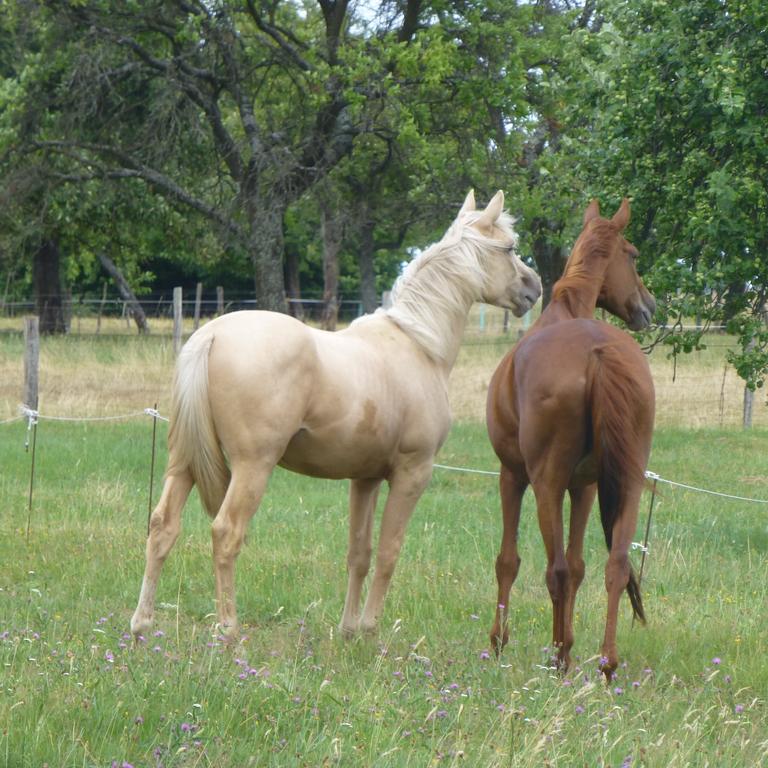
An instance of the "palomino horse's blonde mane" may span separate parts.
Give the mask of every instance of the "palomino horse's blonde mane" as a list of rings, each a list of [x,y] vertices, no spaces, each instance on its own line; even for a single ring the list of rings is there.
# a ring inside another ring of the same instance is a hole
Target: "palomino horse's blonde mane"
[[[494,225],[505,235],[504,239],[491,238],[470,225],[480,218],[482,211],[472,211],[459,216],[440,241],[434,244],[411,261],[393,286],[392,293],[393,306],[377,312],[389,317],[433,358],[440,361],[449,360],[452,341],[449,330],[458,311],[465,315],[470,305],[481,298],[485,272],[482,255],[492,248],[508,250],[517,248],[518,237],[513,227],[514,218],[503,211]]]

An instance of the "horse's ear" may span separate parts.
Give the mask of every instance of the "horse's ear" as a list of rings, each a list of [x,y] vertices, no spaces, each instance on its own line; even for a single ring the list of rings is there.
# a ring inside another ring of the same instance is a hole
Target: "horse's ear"
[[[612,222],[618,229],[619,231],[623,231],[629,223],[630,217],[630,204],[628,198],[624,198],[619,209],[613,217]]]
[[[584,213],[583,222],[584,227],[592,220],[599,217],[600,215],[599,201],[596,199],[592,199]]]
[[[466,197],[458,215],[460,216],[463,214],[477,210],[475,201],[474,190],[470,189]]]
[[[481,215],[477,222],[477,226],[481,228],[491,228],[503,211],[504,205],[504,193],[500,189],[493,197],[484,211]]]

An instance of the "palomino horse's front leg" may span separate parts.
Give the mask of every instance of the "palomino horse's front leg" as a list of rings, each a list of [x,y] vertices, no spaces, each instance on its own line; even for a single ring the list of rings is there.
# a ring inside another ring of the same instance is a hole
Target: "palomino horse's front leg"
[[[348,569],[348,586],[344,609],[339,628],[343,636],[352,637],[359,629],[362,587],[369,570],[372,553],[372,526],[381,480],[365,479],[367,480],[352,480],[350,484],[350,521],[347,563]]]
[[[235,587],[234,572],[235,562],[243,543],[248,523],[256,511],[267,484],[272,467],[247,464],[233,464],[231,480],[222,505],[212,524],[212,534],[213,554],[216,588],[217,611],[220,631],[227,638],[235,638],[239,631],[235,600]]]
[[[164,561],[177,539],[181,528],[181,512],[194,482],[188,472],[177,475],[170,475],[166,478],[160,500],[150,516],[149,529],[146,545],[146,565],[138,604],[131,620],[131,631],[135,639],[148,632],[153,622],[155,598],[157,584]]]
[[[509,634],[508,623],[510,590],[518,574],[520,563],[517,544],[522,499],[528,484],[527,477],[522,469],[515,472],[502,465],[500,476],[500,492],[502,508],[503,529],[501,547],[495,566],[498,587],[498,591],[494,622],[490,635],[491,645],[498,655],[507,643]]]
[[[619,662],[616,640],[619,601],[628,584],[630,575],[629,549],[636,529],[639,503],[643,487],[639,485],[635,488],[627,489],[626,498],[612,532],[611,548],[605,570],[605,584],[608,595],[606,624],[602,650],[601,669],[609,682]]]
[[[398,558],[409,519],[418,500],[429,482],[432,472],[432,457],[428,462],[395,471],[389,481],[390,489],[382,517],[375,570],[360,624],[360,630],[371,635],[376,632],[384,601]]]

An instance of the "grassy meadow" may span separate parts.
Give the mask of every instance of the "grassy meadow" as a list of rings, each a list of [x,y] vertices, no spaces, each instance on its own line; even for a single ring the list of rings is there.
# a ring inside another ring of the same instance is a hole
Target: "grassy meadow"
[[[489,651],[488,638],[495,599],[494,567],[501,529],[495,478],[438,469],[414,514],[388,598],[378,640],[345,642],[336,635],[346,587],[347,483],[313,480],[277,470],[238,562],[238,604],[245,637],[235,646],[225,645],[215,632],[209,524],[194,494],[184,513],[184,530],[160,578],[156,630],[135,648],[127,633],[143,573],[152,421],[141,415],[117,422],[41,422],[38,428],[35,486],[31,516],[26,504],[31,470],[24,421],[0,425],[0,767],[34,767],[449,766],[768,766],[767,563],[768,507],[659,484],[643,585],[648,625],[631,627],[629,601],[622,601],[618,647],[624,663],[609,686],[596,671],[605,613],[604,548],[597,514],[590,522],[586,550],[587,574],[577,602],[575,667],[562,677],[551,668],[551,609],[543,577],[545,560],[531,497],[526,498],[520,536],[522,567],[511,597],[512,641],[498,661]],[[674,383],[669,361],[652,359],[659,397],[659,420],[650,467],[664,478],[737,495],[768,499],[768,418],[762,397],[755,397],[755,430],[739,430],[741,388],[723,379],[722,347],[713,347],[679,363]],[[155,404],[166,413],[172,357],[170,339],[105,336],[43,340],[40,412],[64,417],[133,414]],[[451,392],[457,422],[438,460],[443,465],[496,469],[481,419],[487,379],[510,342],[471,332],[457,364]],[[21,385],[21,338],[0,334],[0,421],[15,416]],[[158,482],[162,471],[166,425],[158,425]],[[643,528],[651,498],[647,493],[640,508]]]

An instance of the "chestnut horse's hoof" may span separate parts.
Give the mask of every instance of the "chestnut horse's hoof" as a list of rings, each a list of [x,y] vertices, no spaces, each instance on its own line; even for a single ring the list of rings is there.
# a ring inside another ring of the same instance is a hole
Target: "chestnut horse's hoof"
[[[503,649],[508,644],[509,634],[506,629],[501,636],[495,631],[490,634],[490,644],[497,658],[499,657]]]

